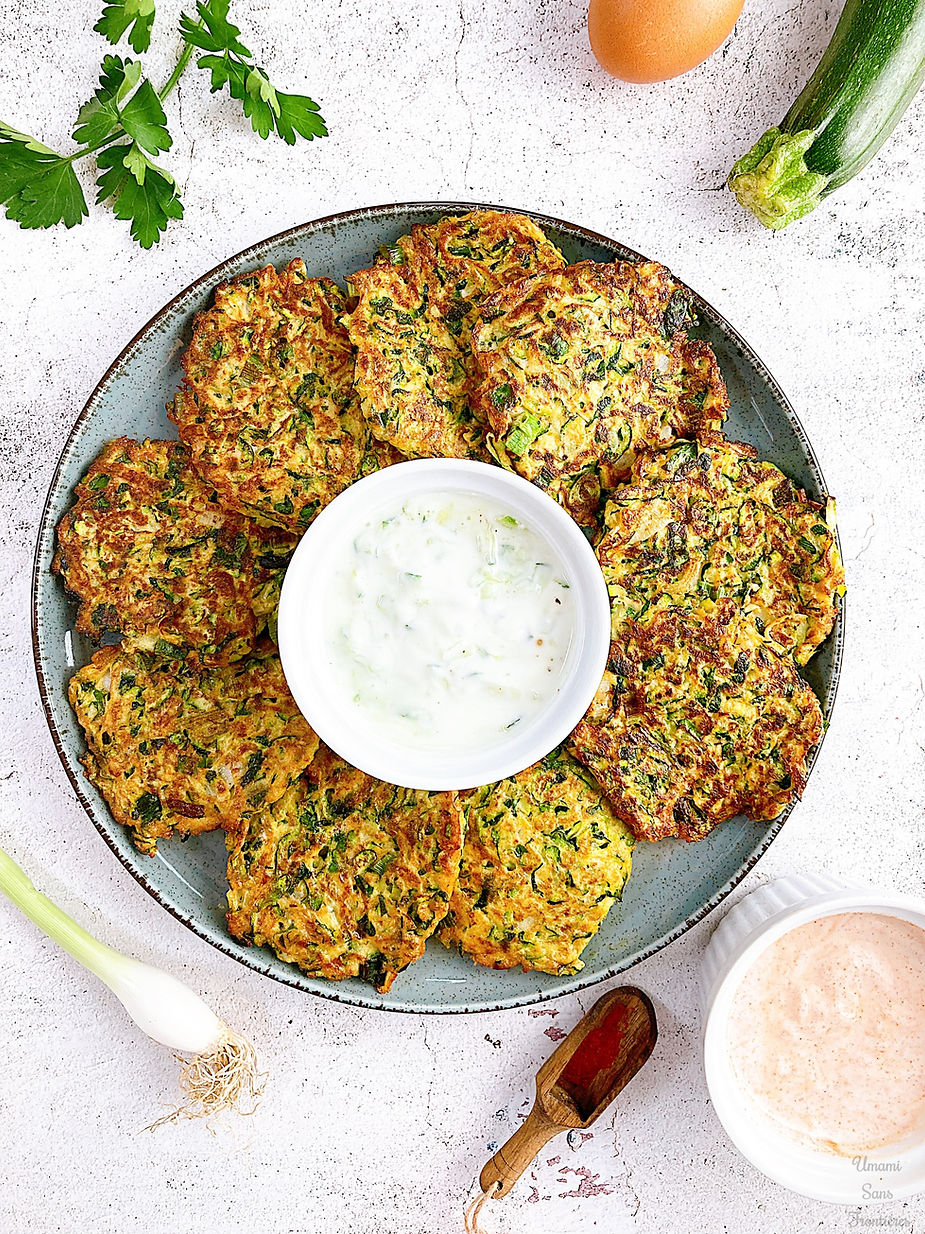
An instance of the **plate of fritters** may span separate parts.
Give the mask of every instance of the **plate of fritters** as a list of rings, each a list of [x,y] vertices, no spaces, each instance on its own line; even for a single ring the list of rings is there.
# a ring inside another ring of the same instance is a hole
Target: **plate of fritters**
[[[34,572],[33,625],[38,682],[55,745],[80,801],[111,849],[155,898],[201,937],[266,976],[354,1005],[418,1012],[458,1012],[526,1005],[594,984],[651,955],[715,907],[766,850],[803,792],[832,712],[842,651],[844,582],[833,507],[811,446],[786,398],[753,351],[716,311],[659,264],[593,232],[533,213],[478,205],[426,203],[362,209],[292,229],[230,259],[178,295],[125,347],[82,410],[62,454],[42,519]],[[511,779],[460,794],[409,791],[365,776],[320,743],[291,700],[274,641],[277,604],[289,556],[317,513],[356,480],[408,457],[471,457],[521,474],[563,505],[593,543],[611,594],[612,644],[605,675],[591,708],[562,747]]]

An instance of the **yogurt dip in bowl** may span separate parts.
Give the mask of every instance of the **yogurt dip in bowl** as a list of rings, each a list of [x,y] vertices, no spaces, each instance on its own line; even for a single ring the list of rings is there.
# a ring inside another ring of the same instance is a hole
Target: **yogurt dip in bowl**
[[[495,466],[463,460],[433,459],[396,464],[360,481],[337,497],[313,522],[296,550],[284,581],[278,620],[280,654],[290,689],[305,717],[322,739],[347,761],[378,778],[406,787],[433,790],[470,788],[510,776],[542,758],[566,738],[587,709],[603,676],[609,644],[610,615],[606,585],[589,541],[565,511],[536,486]]]

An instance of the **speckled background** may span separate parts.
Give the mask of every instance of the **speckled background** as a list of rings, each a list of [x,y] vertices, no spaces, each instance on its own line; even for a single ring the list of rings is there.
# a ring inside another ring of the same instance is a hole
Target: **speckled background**
[[[541,1009],[451,1019],[376,1015],[312,999],[249,972],[190,935],[143,892],[105,847],[69,791],[40,711],[31,663],[28,600],[32,546],[43,496],[71,421],[114,354],[169,297],[223,257],[291,224],[360,204],[445,197],[523,205],[587,225],[665,262],[714,303],[751,341],[792,398],[838,500],[851,597],[846,664],[833,726],[802,804],[740,892],[781,872],[815,869],[920,892],[925,756],[925,636],[922,629],[925,406],[924,96],[915,103],[877,163],[812,216],[779,236],[762,231],[721,189],[729,163],[784,111],[828,40],[840,6],[815,0],[750,2],[725,50],[682,81],[627,88],[598,71],[585,43],[584,4],[573,0],[315,0],[308,6],[238,0],[234,10],[275,83],[318,98],[333,136],[295,149],[258,141],[230,101],[209,97],[205,75],[191,70],[168,107],[176,145],[166,160],[181,184],[188,217],[146,254],[105,210],[70,232],[25,233],[0,221],[0,268],[3,272],[0,575],[0,839],[52,896],[110,943],[172,969],[253,1039],[271,1076],[261,1110],[212,1136],[199,1123],[141,1133],[174,1093],[174,1061],[136,1032],[110,996],[1,902],[0,1229],[26,1233],[238,1234],[444,1234],[458,1229],[480,1165],[528,1108],[534,1070],[595,996],[568,997]],[[528,1178],[484,1216],[490,1234],[832,1232],[866,1229],[925,1231],[925,1200],[847,1211],[805,1201],[762,1179],[729,1145],[709,1105],[698,1059],[697,967],[718,913],[631,975],[657,1001],[661,1033],[655,1057],[590,1137],[552,1143]],[[105,45],[91,30],[98,8],[0,0],[0,117],[65,149],[76,106],[91,93]],[[162,3],[152,76],[167,76],[177,3]]]

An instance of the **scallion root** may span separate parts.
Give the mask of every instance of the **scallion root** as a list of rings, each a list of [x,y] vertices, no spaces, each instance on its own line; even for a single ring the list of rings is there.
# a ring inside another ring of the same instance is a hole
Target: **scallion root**
[[[252,1043],[234,1030],[224,1026],[216,1048],[200,1054],[189,1060],[176,1056],[183,1065],[179,1077],[179,1085],[187,1101],[148,1126],[145,1130],[152,1131],[166,1124],[172,1124],[182,1119],[212,1119],[227,1112],[249,1115],[255,1112],[264,1091],[266,1076],[258,1073],[256,1055]]]
[[[254,1113],[263,1092],[266,1077],[258,1073],[255,1051],[248,1040],[229,1028],[192,989],[171,974],[122,954],[92,936],[37,889],[22,869],[0,848],[0,891],[51,939],[109,987],[141,1030],[162,1046],[194,1055],[191,1061],[176,1055],[182,1066],[179,1080],[186,1102],[150,1125],[148,1131],[183,1118],[204,1118],[208,1120],[226,1112]]]

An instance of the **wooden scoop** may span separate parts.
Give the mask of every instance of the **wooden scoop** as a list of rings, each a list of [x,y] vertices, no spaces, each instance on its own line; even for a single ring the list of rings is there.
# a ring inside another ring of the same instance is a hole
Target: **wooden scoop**
[[[548,1141],[564,1130],[589,1128],[650,1057],[658,1035],[653,1004],[643,992],[627,985],[602,996],[544,1063],[536,1077],[536,1101],[527,1119],[484,1167],[479,1178],[482,1189],[496,1199],[506,1194]]]

